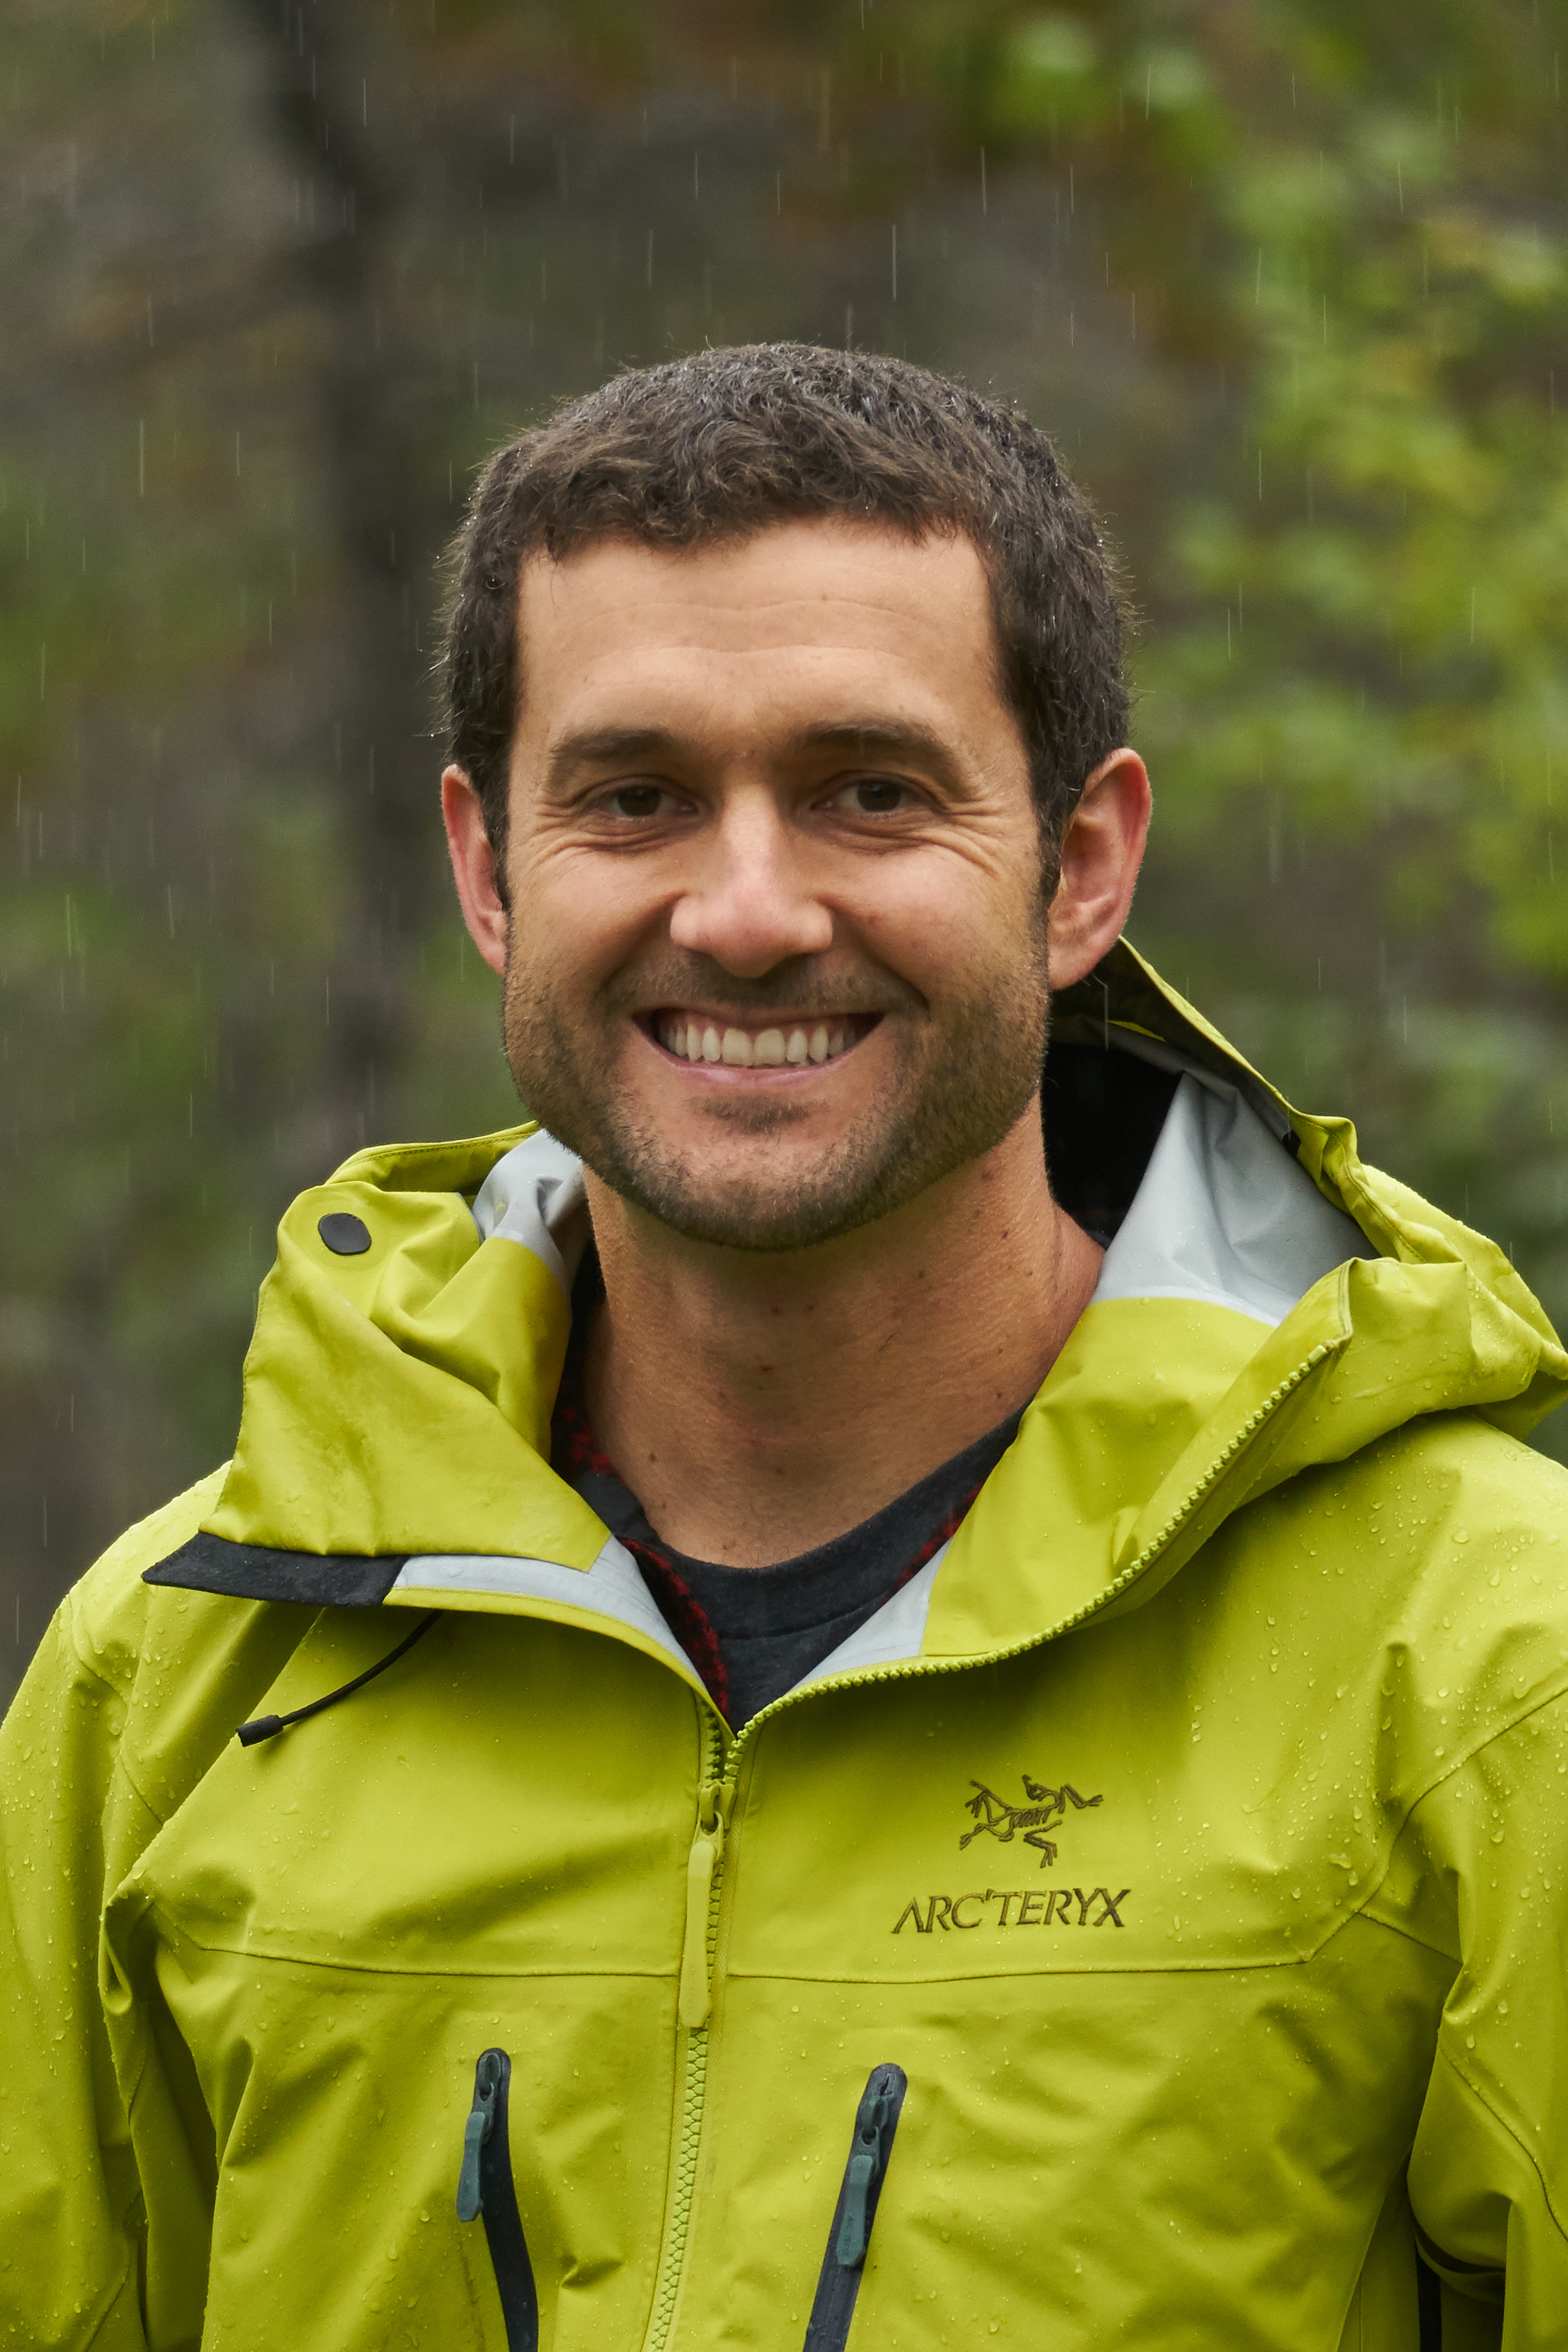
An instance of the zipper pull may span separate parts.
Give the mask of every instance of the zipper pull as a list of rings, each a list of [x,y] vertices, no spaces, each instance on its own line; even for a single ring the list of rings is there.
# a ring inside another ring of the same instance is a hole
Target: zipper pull
[[[868,2088],[862,2099],[857,2119],[854,2147],[846,2170],[841,2220],[836,2244],[836,2257],[841,2267],[853,2268],[863,2261],[868,2238],[868,2204],[884,2165],[882,2137],[889,2103],[885,2091]]]
[[[875,2066],[858,2100],[848,2157],[829,2229],[805,2340],[805,2352],[845,2352],[862,2283],[865,2265],[907,2088],[905,2072],[893,2063]]]
[[[689,2031],[705,2026],[710,2010],[708,1936],[713,1879],[722,1854],[726,1825],[733,1791],[721,1782],[708,1781],[700,1790],[698,1829],[688,1858],[685,1926],[679,1999],[679,2022]]]
[[[467,2223],[481,2213],[483,2204],[480,2182],[480,2151],[490,2137],[494,2123],[499,2071],[490,2061],[491,2053],[486,2053],[477,2065],[474,2103],[465,2125],[464,2149],[457,2199],[458,2218]]]
[[[509,2089],[512,2066],[508,2052],[495,2047],[482,2052],[476,2063],[474,2103],[465,2124],[463,2157],[456,2206],[460,2221],[469,2222],[481,2214],[503,2322],[507,2352],[539,2352],[539,2316],[537,2291],[518,2205],[511,2167],[509,2135]]]

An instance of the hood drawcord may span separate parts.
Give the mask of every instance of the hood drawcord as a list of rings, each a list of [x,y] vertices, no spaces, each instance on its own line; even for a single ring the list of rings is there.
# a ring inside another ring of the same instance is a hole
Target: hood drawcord
[[[272,1738],[283,1730],[326,1709],[360,1688],[395,1663],[426,1633],[443,1612],[434,1609],[426,1614],[416,1627],[384,1657],[348,1683],[303,1706],[284,1715],[270,1715],[255,1718],[238,1727],[236,1736],[243,1746],[248,1747]]]

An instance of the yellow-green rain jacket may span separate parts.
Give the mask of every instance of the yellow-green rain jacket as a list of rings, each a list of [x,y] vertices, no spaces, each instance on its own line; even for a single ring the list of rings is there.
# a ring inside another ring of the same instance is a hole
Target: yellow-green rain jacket
[[[1293,1113],[1123,948],[1061,1007],[1056,1035],[1163,1071],[1174,1088],[1149,1170],[1083,1317],[957,1536],[804,1685],[732,1732],[717,1715],[623,1549],[546,1461],[584,1213],[576,1163],[537,1131],[363,1154],[288,1211],[259,1309],[234,1464],[130,1532],[65,1601],[4,1731],[0,2033],[0,2345],[103,2352],[479,2352],[540,2342],[551,2352],[752,2352],[1008,2345],[1057,2352],[1413,2352],[1441,2295],[1445,2352],[1568,2347],[1568,2042],[1563,1920],[1568,1870],[1568,1480],[1520,1439],[1564,1391],[1568,1360],[1502,1252],[1360,1162],[1349,1124]],[[236,1727],[306,1707],[373,1668],[436,1611],[412,1648],[331,1706],[247,1747]]]

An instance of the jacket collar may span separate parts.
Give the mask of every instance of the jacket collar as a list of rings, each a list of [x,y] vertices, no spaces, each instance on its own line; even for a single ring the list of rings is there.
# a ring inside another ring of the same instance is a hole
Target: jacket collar
[[[1297,1113],[1123,943],[1055,1008],[1055,1040],[1142,1058],[1178,1080],[1133,1205],[1108,1251],[1094,1297],[958,1537],[895,1603],[897,1625],[872,1620],[838,1671],[916,1654],[955,1660],[1000,1653],[1155,1591],[1235,1508],[1312,1462],[1342,1459],[1416,1414],[1467,1406],[1521,1433],[1568,1390],[1568,1362],[1539,1307],[1497,1248],[1359,1162],[1350,1123]],[[531,1612],[603,1626],[686,1669],[627,1555],[548,1464],[549,1422],[569,1334],[571,1280],[588,1234],[581,1171],[572,1154],[536,1127],[464,1142],[361,1153],[286,1213],[247,1361],[240,1439],[219,1504],[195,1543],[152,1572],[151,1580],[352,1605],[380,1601]],[[322,1239],[322,1219],[357,1217],[370,1245],[343,1257]]]

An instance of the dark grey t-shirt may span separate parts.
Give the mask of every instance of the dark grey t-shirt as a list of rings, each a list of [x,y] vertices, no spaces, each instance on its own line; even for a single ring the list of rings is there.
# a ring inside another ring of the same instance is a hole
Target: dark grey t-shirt
[[[916,1572],[954,1532],[981,1486],[1014,1438],[1021,1413],[1016,1412],[866,1521],[813,1551],[769,1567],[741,1568],[691,1559],[665,1544],[597,1444],[569,1375],[556,1418],[554,1466],[633,1553],[659,1608],[729,1722],[736,1727],[802,1680]]]

